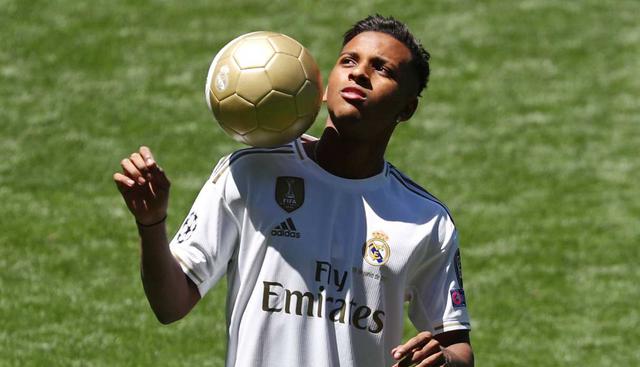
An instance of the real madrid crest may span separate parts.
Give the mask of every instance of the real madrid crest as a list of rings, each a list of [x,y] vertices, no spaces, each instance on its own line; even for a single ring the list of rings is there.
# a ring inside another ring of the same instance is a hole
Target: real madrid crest
[[[305,192],[304,187],[304,179],[297,177],[281,176],[276,179],[275,199],[278,205],[287,212],[291,212],[301,207],[304,201]]]
[[[371,265],[376,266],[381,266],[387,263],[390,257],[390,248],[387,242],[389,238],[384,232],[380,231],[374,231],[372,234],[373,238],[368,239],[363,246],[363,257],[366,262]]]

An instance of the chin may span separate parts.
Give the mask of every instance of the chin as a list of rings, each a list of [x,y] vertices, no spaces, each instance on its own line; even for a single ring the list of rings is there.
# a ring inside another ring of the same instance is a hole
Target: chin
[[[338,134],[341,138],[345,139],[354,140],[359,140],[366,139],[368,135],[368,129],[361,122],[360,116],[347,115],[337,116],[332,116],[329,121],[327,126],[334,129]]]
[[[344,122],[342,121],[352,123],[361,121],[363,116],[360,110],[356,107],[350,104],[345,104],[347,105],[342,105],[337,108],[329,110],[328,108],[329,115],[332,121],[337,122],[337,121]]]
[[[356,111],[329,111],[329,115],[330,121],[334,124],[332,125],[349,126],[357,125],[361,122],[362,118],[361,114]]]

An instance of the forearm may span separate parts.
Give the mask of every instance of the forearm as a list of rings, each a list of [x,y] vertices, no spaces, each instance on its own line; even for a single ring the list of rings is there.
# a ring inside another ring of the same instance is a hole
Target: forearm
[[[138,226],[141,242],[141,277],[145,292],[151,307],[160,322],[168,323],[178,320],[188,313],[198,300],[197,292],[190,283],[177,262],[170,252],[165,222],[150,227]]]
[[[457,343],[448,346],[442,350],[444,354],[447,362],[446,367],[474,367],[474,361],[473,352],[470,344],[466,343]]]

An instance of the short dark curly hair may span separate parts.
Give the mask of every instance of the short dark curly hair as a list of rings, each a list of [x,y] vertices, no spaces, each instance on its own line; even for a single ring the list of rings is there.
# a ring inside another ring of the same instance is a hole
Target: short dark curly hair
[[[418,80],[418,97],[426,87],[428,82],[430,71],[429,63],[430,55],[424,48],[420,42],[415,38],[406,25],[390,16],[387,17],[377,14],[365,18],[355,23],[350,29],[346,31],[343,37],[343,46],[360,33],[370,31],[386,33],[404,44],[410,51],[412,55],[411,64],[416,72]]]

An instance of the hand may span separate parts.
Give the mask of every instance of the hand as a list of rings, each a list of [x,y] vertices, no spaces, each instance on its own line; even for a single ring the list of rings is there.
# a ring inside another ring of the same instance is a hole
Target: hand
[[[434,339],[431,333],[425,331],[410,339],[405,344],[397,346],[390,352],[395,360],[400,360],[392,367],[405,367],[411,366],[424,367],[439,366],[447,367],[447,362],[443,350],[438,340]]]
[[[168,206],[168,202],[170,183],[162,169],[157,165],[149,148],[143,146],[139,148],[139,152],[134,153],[121,161],[122,173],[114,173],[113,178],[127,206],[136,219],[137,222],[143,225],[153,224],[162,221],[166,216]]]

